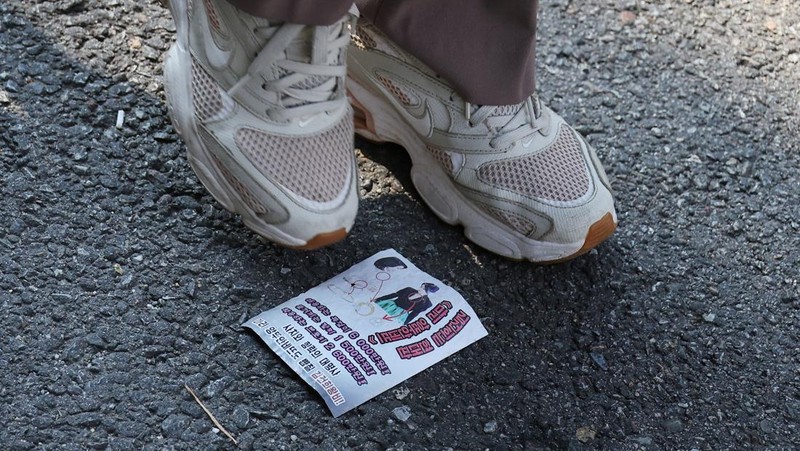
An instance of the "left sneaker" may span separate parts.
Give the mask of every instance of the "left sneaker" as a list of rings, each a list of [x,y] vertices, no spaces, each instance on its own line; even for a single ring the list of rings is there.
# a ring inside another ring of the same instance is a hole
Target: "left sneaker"
[[[357,169],[353,145],[352,113],[345,94],[345,54],[349,44],[352,16],[348,14],[329,27],[274,22],[247,14],[224,0],[168,0],[176,24],[177,38],[166,57],[164,73],[167,104],[176,129],[186,141],[189,163],[202,183],[223,207],[240,215],[245,225],[265,238],[284,246],[300,249],[315,249],[343,239],[352,227],[358,208]]]
[[[370,23],[359,20],[348,56],[348,89],[355,112],[355,126],[357,134],[374,141],[390,141],[403,145],[413,160],[412,180],[423,199],[442,220],[450,224],[463,224],[466,236],[480,246],[506,257],[542,263],[554,263],[574,258],[594,248],[615,231],[617,219],[609,182],[593,149],[560,117],[532,96],[520,104],[501,106],[479,106],[468,103],[432,70],[393,43]]]

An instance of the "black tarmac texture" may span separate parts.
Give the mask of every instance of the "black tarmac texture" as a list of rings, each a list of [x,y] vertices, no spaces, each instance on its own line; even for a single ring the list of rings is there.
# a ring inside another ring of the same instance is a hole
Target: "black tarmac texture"
[[[800,449],[800,251],[800,9],[794,0],[725,1],[699,0],[542,0],[538,70],[541,96],[598,148],[617,194],[620,223],[617,234],[596,250],[566,265],[540,266],[503,260],[468,243],[459,229],[442,224],[423,205],[408,178],[410,162],[400,148],[358,142],[363,201],[358,222],[346,241],[318,252],[295,252],[261,241],[207,194],[187,165],[184,146],[167,119],[160,67],[175,30],[168,12],[156,0],[3,0],[0,4],[0,427],[1,449],[234,449],[183,387],[187,383],[245,449],[330,450],[514,449],[697,450]],[[490,336],[338,419],[332,418],[318,396],[240,324],[247,318],[296,295],[389,246],[460,291],[478,312]],[[116,128],[118,110],[125,111],[123,126]]]

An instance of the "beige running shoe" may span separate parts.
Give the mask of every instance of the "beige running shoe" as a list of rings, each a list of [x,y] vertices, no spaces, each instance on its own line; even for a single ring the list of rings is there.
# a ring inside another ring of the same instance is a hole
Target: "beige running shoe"
[[[346,55],[352,21],[350,14],[331,26],[309,26],[272,22],[246,14],[222,0],[168,0],[177,30],[177,39],[167,55],[165,66],[165,85],[169,109],[175,127],[187,143],[189,162],[202,183],[225,208],[240,215],[247,226],[267,239],[288,247],[310,249],[327,245],[344,238],[354,222],[358,205],[357,171],[353,146],[352,111],[345,96]]]
[[[359,20],[348,57],[348,89],[356,114],[356,132],[369,140],[397,142],[408,151],[413,161],[412,179],[422,198],[441,219],[450,224],[463,224],[466,236],[480,246],[506,257],[544,263],[568,260],[591,250],[614,232],[617,221],[610,185],[593,149],[561,118],[532,96],[520,104],[503,106],[482,106],[469,104],[429,68],[401,49],[368,22]]]

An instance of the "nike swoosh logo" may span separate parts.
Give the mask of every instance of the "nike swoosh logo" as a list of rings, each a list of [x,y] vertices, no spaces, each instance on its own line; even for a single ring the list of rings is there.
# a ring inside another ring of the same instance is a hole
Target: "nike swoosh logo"
[[[395,86],[414,93],[415,89],[408,84],[403,77],[388,72],[380,69],[373,68],[369,73],[368,77],[371,79],[371,83],[376,86],[383,92],[384,96],[395,108],[401,115],[406,122],[419,134],[425,137],[432,136],[434,129],[434,123],[432,111],[427,99],[423,98],[417,94],[412,94],[422,102],[414,106],[410,106],[402,102],[397,98],[395,93],[381,81],[381,78],[386,78]]]
[[[404,118],[415,130],[419,134],[426,137],[430,137],[434,129],[434,123],[431,110],[427,100],[425,98],[421,111],[417,114],[403,105],[398,105],[400,106],[399,110],[402,114]]]
[[[523,148],[527,148],[531,145],[534,140],[534,138],[529,139],[529,140],[522,144]]]
[[[301,127],[301,128],[306,126],[314,120],[316,118],[314,116],[307,118],[298,120],[298,126]]]

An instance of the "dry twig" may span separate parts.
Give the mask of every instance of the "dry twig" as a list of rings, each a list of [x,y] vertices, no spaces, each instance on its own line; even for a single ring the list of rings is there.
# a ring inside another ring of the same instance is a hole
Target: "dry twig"
[[[183,385],[211,420],[218,429],[223,433],[236,445],[238,445],[237,440],[233,437],[231,433],[226,430],[199,398],[192,388],[185,384]]]

